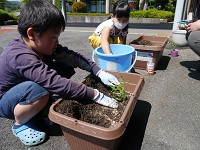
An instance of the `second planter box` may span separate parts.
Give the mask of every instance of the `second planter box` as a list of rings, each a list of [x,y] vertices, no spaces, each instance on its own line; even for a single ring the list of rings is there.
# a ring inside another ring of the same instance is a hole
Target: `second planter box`
[[[152,59],[154,64],[155,64],[155,70],[161,57],[163,53],[165,47],[168,41],[168,37],[152,36],[141,36],[129,43],[129,45],[134,47],[136,49],[138,57],[137,56],[137,60],[134,66],[134,68],[139,69],[145,70],[147,66],[147,62],[151,59]]]

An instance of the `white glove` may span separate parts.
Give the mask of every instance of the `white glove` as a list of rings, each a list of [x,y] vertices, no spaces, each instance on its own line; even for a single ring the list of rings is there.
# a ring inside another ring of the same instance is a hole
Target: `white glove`
[[[97,76],[100,78],[103,83],[109,86],[111,85],[112,86],[119,85],[120,83],[116,77],[111,74],[106,72],[101,69],[101,70],[97,72]]]
[[[96,92],[97,93],[93,100],[97,103],[99,104],[113,108],[117,108],[118,106],[118,102],[114,99],[107,96],[100,92],[96,89],[94,89]]]

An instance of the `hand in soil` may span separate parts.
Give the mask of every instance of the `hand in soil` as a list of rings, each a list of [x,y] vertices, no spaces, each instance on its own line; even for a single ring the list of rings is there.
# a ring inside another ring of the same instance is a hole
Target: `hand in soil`
[[[113,86],[121,84],[120,83],[116,77],[109,73],[102,70],[100,70],[97,74],[97,75],[101,80],[103,83],[109,86]]]
[[[97,94],[94,99],[95,102],[99,104],[113,108],[117,108],[118,106],[118,104],[116,100],[107,96],[100,92],[96,89],[95,90]]]

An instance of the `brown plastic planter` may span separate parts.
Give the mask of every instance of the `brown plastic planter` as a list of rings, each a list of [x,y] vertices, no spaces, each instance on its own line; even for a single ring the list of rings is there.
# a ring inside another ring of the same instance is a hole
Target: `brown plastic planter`
[[[141,36],[129,43],[129,45],[134,47],[138,53],[138,57],[136,62],[134,66],[134,68],[141,69],[145,70],[146,69],[148,60],[152,58],[154,63],[155,63],[155,70],[161,57],[164,49],[168,41],[168,37],[152,36]],[[159,46],[154,46],[140,45],[136,44],[137,41],[141,41],[142,40],[147,40]]]
[[[112,74],[114,75],[119,79],[122,75],[123,77],[125,82],[129,83],[124,85],[126,91],[128,91],[132,93],[132,94],[124,112],[122,115],[120,120],[118,124],[114,127],[106,128],[88,123],[72,118],[54,111],[55,106],[62,102],[62,99],[59,100],[52,105],[50,109],[49,116],[50,120],[60,125],[66,139],[71,149],[74,150],[114,150],[118,149],[123,134],[126,129],[128,123],[134,109],[138,97],[140,93],[144,83],[144,79],[141,75],[137,74],[121,72],[108,71]]]

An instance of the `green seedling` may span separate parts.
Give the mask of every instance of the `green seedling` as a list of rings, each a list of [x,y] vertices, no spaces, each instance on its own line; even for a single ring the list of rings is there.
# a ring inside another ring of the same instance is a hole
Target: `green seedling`
[[[171,40],[169,40],[169,43],[171,50],[175,50],[177,45]]]
[[[121,83],[125,83],[123,78],[121,75],[120,80],[120,84],[115,86],[110,86],[112,90],[113,97],[118,101],[123,101],[127,100],[127,93],[125,92],[124,87]]]

